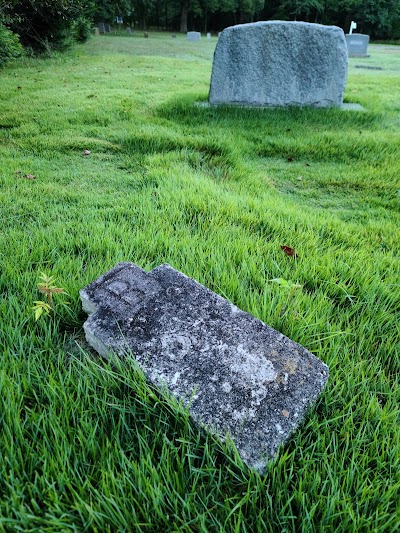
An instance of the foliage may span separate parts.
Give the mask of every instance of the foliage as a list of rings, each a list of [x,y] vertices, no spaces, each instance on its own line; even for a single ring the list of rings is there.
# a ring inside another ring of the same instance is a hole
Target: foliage
[[[39,51],[55,49],[63,49],[69,46],[76,38],[75,28],[78,22],[91,16],[93,9],[93,1],[79,0],[8,0],[3,7],[3,16],[11,30],[19,35],[23,45]],[[78,30],[80,40],[86,33]]]
[[[95,20],[113,22],[116,15],[122,15],[126,23],[135,23],[141,27],[152,26],[179,29],[183,32],[193,29],[208,31],[208,29],[220,30],[229,25],[267,19],[301,20],[337,25],[347,31],[351,20],[357,20],[359,30],[369,33],[374,37],[390,37],[400,22],[400,0],[336,0],[332,3],[325,0],[161,0],[100,0],[95,6]]]
[[[9,30],[0,22],[0,67],[4,66],[7,62],[20,56],[23,54],[23,49],[16,34],[14,34]]]
[[[38,285],[39,292],[40,292],[46,296],[46,301],[34,301],[35,306],[31,307],[35,314],[35,319],[36,321],[44,314],[48,316],[52,316],[54,312],[53,296],[57,294],[67,294],[63,288],[56,287],[54,283],[55,281],[53,276],[48,276],[44,273],[41,273],[40,277],[41,281]],[[61,302],[64,306],[69,304],[66,302]]]
[[[125,24],[144,29],[150,26],[168,29],[179,29],[182,33],[188,30],[219,31],[229,25],[269,19],[300,20],[338,25],[347,31],[351,20],[356,20],[358,24],[358,31],[371,34],[373,38],[396,38],[400,33],[400,0],[336,0],[332,3],[325,0],[225,0],[56,0],[3,0],[0,10],[0,19],[11,30],[20,36],[23,45],[40,51],[66,48],[76,40],[82,42],[88,39],[90,32],[90,25],[101,21],[114,24],[116,16],[121,16]]]
[[[400,0],[362,0],[357,6],[354,12],[354,20],[360,21],[361,30],[370,33],[374,36],[378,36],[382,38],[390,38],[395,25],[400,21]]]
[[[131,16],[141,3],[146,2],[146,0],[97,0],[94,7],[93,16],[95,23],[100,21],[110,23],[115,22],[115,16],[123,16],[125,23],[128,19],[131,20]]]
[[[71,25],[72,30],[72,34],[75,38],[76,41],[82,43],[88,40],[90,36],[90,32],[92,24],[89,19],[81,16],[76,20],[74,20],[72,26]]]

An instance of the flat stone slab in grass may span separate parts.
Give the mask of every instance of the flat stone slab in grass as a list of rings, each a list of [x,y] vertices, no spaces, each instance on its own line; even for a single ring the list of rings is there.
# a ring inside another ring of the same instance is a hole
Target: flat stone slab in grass
[[[234,26],[227,28],[221,33],[215,50],[209,96],[209,104],[239,104],[276,107],[283,106],[337,107],[342,104],[347,74],[348,55],[346,42],[343,30],[338,27],[301,22],[267,21]]]
[[[376,66],[364,65],[355,65],[355,68],[361,69],[374,70],[383,70],[383,67]]]
[[[123,358],[129,351],[134,355],[141,369],[153,385],[165,387],[188,408],[193,419],[197,424],[223,439],[229,434],[245,464],[263,473],[268,459],[274,456],[278,448],[301,423],[308,407],[313,404],[322,390],[328,378],[328,367],[304,348],[187,276],[166,265],[161,265],[148,273],[132,263],[120,263],[80,291],[84,311],[90,315],[83,326],[87,340],[102,356],[109,358],[114,353]]]

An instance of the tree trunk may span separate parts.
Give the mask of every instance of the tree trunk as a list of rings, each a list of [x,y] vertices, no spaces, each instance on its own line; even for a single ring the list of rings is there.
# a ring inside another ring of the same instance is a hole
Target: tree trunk
[[[185,33],[187,33],[188,29],[187,30],[188,10],[189,4],[188,0],[183,0],[183,2],[181,8],[181,17],[180,28],[180,32]]]

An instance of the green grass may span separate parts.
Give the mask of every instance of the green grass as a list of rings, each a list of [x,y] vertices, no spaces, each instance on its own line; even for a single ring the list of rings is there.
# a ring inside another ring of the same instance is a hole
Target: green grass
[[[0,531],[150,531],[219,532],[292,531],[395,532],[400,526],[400,392],[399,383],[400,315],[399,218],[400,196],[400,53],[381,45],[371,46],[369,59],[351,59],[345,101],[362,103],[367,113],[320,109],[256,110],[194,107],[193,103],[207,98],[215,39],[198,43],[151,32],[150,36],[98,37],[65,55],[45,60],[25,60],[0,72]],[[84,343],[78,290],[120,261],[132,261],[148,270],[166,261],[305,346],[330,366],[330,381],[315,407],[262,477],[247,470],[230,446],[197,434],[183,408],[163,394],[155,395],[131,360],[113,369],[92,356]],[[40,272],[55,276],[58,285],[68,290],[70,307],[56,306],[54,319],[34,321],[31,305],[41,297],[37,290]],[[280,277],[303,286],[292,293],[269,280]],[[300,258],[294,259],[283,254],[280,245],[295,247]],[[357,69],[360,64],[384,67],[380,71]],[[36,180],[20,178],[30,172]]]

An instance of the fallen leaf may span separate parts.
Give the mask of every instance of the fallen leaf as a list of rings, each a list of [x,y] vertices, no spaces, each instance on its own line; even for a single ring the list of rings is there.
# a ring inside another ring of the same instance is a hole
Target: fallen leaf
[[[22,90],[22,87],[21,86],[17,86],[17,90]]]
[[[283,245],[282,244],[281,248],[284,252],[287,255],[291,257],[298,257],[297,253],[296,252],[293,248]]]
[[[282,414],[284,417],[288,417],[289,416],[289,412],[288,411],[284,409],[283,411],[282,409]]]
[[[90,154],[91,153],[89,149],[88,151],[87,149],[83,151],[83,155],[86,156]]]
[[[296,179],[300,181],[303,180],[303,176],[300,176]]]
[[[310,167],[311,165],[309,163],[305,163],[305,166]]]
[[[289,163],[293,162],[294,160],[294,158],[292,157],[288,157],[287,160]]]
[[[16,177],[28,179],[33,180],[37,179],[35,178],[37,177],[32,174],[28,173],[29,174],[22,174],[22,171],[16,171],[15,173]]]

